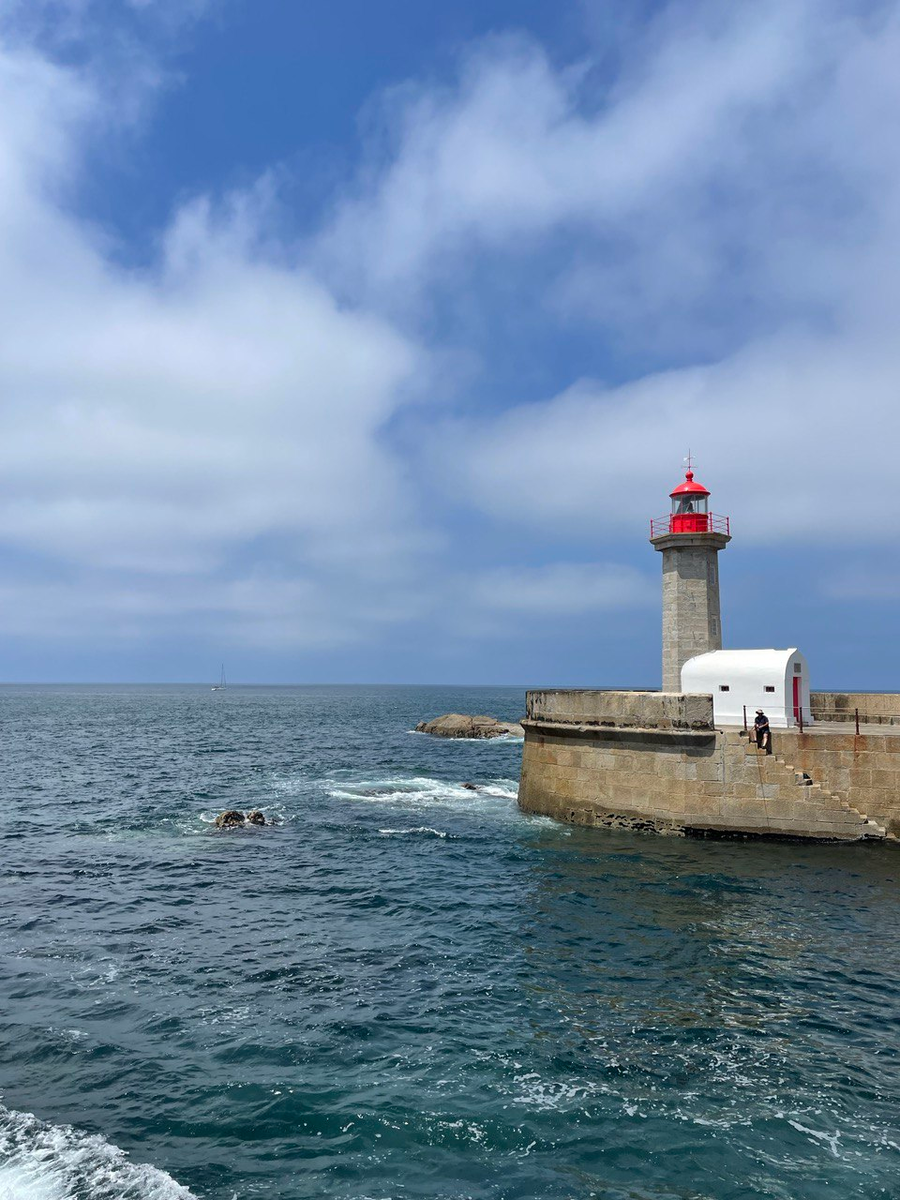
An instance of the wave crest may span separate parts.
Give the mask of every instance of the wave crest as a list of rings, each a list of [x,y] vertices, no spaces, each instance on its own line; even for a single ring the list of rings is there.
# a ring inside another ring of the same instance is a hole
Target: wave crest
[[[514,780],[497,780],[472,787],[459,782],[449,782],[425,776],[410,776],[350,781],[326,780],[326,792],[332,798],[406,805],[410,807],[429,807],[433,805],[454,805],[462,803],[469,807],[480,798],[516,800],[518,788]]]
[[[124,1151],[98,1136],[81,1132],[69,1126],[57,1126],[41,1121],[32,1114],[16,1112],[0,1104],[0,1200],[197,1200],[196,1196],[165,1172],[150,1165],[131,1162]]]

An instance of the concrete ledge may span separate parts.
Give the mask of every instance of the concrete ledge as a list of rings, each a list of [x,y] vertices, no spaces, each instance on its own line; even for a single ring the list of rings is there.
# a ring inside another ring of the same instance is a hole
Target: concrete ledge
[[[642,729],[714,730],[712,695],[703,694],[577,689],[532,690],[526,694],[526,716],[528,720],[575,726],[597,726]]]
[[[687,743],[706,743],[715,741],[717,731],[713,728],[692,729],[647,727],[636,725],[623,726],[605,722],[582,724],[541,720],[531,720],[526,718],[523,722],[527,737],[529,732],[569,738],[586,738],[618,744],[633,743],[645,744],[651,742],[681,745]]]
[[[677,549],[701,547],[712,547],[717,551],[723,549],[731,539],[730,535],[713,530],[690,532],[669,532],[663,533],[649,539],[654,548],[660,551],[670,549]]]

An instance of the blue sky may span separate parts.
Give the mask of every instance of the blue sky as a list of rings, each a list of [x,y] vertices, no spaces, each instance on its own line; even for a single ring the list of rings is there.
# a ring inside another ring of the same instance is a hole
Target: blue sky
[[[721,559],[725,645],[800,645],[818,687],[900,688],[897,466],[900,342],[897,337],[900,174],[895,132],[900,114],[900,0],[755,0],[751,3],[344,0],[0,0],[0,677],[10,680],[194,680],[215,677],[223,659],[233,681],[656,685],[659,677],[659,559],[646,542],[648,519],[665,511],[689,446],[717,511],[731,515],[735,538]]]

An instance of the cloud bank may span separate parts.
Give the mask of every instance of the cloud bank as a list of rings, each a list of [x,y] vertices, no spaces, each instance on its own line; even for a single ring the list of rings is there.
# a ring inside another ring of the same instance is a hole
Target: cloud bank
[[[164,234],[148,233],[144,268],[124,267],[115,236],[79,208],[79,185],[92,147],[125,119],[137,140],[163,74],[141,73],[142,100],[124,115],[112,103],[122,82],[90,65],[64,65],[13,4],[0,9],[0,318],[0,540],[5,552],[0,623],[8,634],[147,639],[177,627],[213,644],[314,648],[395,636],[454,597],[453,636],[521,629],[543,616],[578,618],[652,603],[653,562],[630,562],[644,521],[659,511],[689,444],[720,508],[745,515],[741,536],[764,545],[852,534],[860,545],[900,528],[893,447],[900,436],[896,263],[900,246],[900,164],[893,141],[900,111],[900,3],[782,1],[728,6],[672,4],[647,25],[630,28],[615,67],[587,35],[581,59],[561,65],[524,34],[494,37],[465,50],[456,80],[393,88],[370,112],[360,177],[333,198],[317,227],[275,237],[279,172],[249,188],[178,200]],[[626,379],[560,372],[558,389],[537,400],[525,390],[476,404],[479,356],[436,318],[443,298],[464,291],[474,322],[500,304],[514,329],[518,303],[553,329],[616,341],[644,365]],[[861,523],[857,504],[835,500],[835,481],[863,461],[867,503],[884,521]],[[496,539],[488,563],[469,554],[470,521]],[[531,273],[532,287],[500,297],[493,282]],[[73,21],[91,6],[70,4]]]
[[[70,209],[83,144],[106,119],[98,83],[22,50],[0,56],[0,219],[5,233],[0,246],[0,388],[4,397],[0,423],[0,538],[9,550],[27,555],[35,575],[49,566],[67,581],[36,604],[41,583],[8,584],[6,618],[12,628],[31,627],[38,611],[47,629],[72,630],[89,621],[133,632],[137,619],[202,615],[234,626],[245,622],[247,636],[317,642],[359,636],[351,612],[342,626],[329,600],[329,588],[373,579],[402,565],[418,534],[401,473],[378,436],[421,364],[417,346],[373,314],[340,305],[307,271],[270,257],[261,246],[266,210],[264,189],[215,204],[203,197],[176,211],[149,272],[118,268],[106,237]]]
[[[602,512],[607,541],[634,537],[640,523],[667,503],[662,488],[689,445],[721,482],[716,502],[748,515],[770,504],[772,517],[746,523],[745,536],[767,544],[848,535],[875,542],[898,525],[893,447],[900,433],[896,401],[900,364],[894,321],[898,298],[900,167],[892,133],[900,110],[900,10],[896,4],[795,3],[671,7],[637,38],[618,78],[597,80],[586,61],[561,72],[535,44],[500,39],[472,55],[456,90],[415,96],[394,125],[394,154],[373,189],[343,206],[323,244],[349,275],[375,303],[398,306],[397,296],[438,288],[476,256],[487,256],[500,273],[515,259],[554,246],[553,267],[542,277],[547,325],[575,324],[639,349],[655,368],[623,383],[580,377],[538,403],[512,400],[501,411],[442,424],[427,461],[448,490],[502,522],[536,529],[571,528],[586,537]],[[864,459],[867,495],[884,519],[862,526],[854,505],[835,503],[835,479]]]

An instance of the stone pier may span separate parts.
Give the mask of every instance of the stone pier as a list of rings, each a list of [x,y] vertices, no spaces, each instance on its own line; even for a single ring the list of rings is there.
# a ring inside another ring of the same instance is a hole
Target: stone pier
[[[531,691],[527,696],[522,773],[519,797],[521,809],[578,824],[630,828],[674,834],[738,834],[849,841],[897,839],[900,834],[900,733],[890,734],[888,725],[858,735],[816,725],[811,732],[777,730],[773,756],[758,753],[740,728],[715,728],[712,696],[675,693],[568,690]]]

